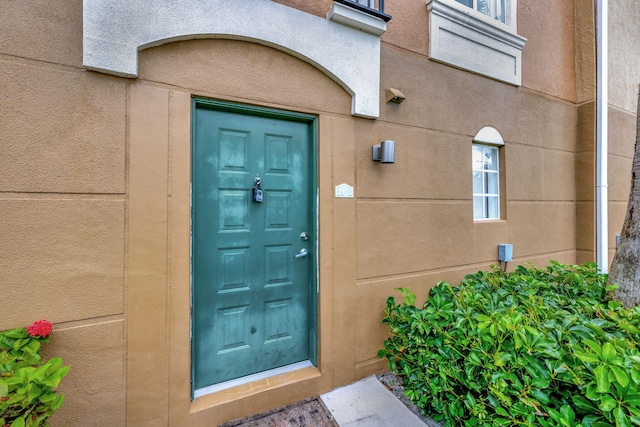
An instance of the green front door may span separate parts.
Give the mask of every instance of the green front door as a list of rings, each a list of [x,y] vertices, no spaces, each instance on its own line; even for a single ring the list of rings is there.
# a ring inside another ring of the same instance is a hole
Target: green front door
[[[314,209],[315,197],[313,173],[314,121],[310,116],[203,101],[194,101],[192,167],[192,260],[193,296],[192,301],[193,389],[198,390],[212,385],[304,361],[315,360],[315,219]],[[263,202],[255,201],[253,195],[257,177],[260,181]]]

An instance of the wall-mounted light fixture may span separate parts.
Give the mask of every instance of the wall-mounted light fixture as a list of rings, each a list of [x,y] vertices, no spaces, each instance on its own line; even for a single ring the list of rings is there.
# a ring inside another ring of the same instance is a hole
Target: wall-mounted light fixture
[[[395,141],[391,140],[386,140],[381,142],[381,144],[373,146],[373,150],[372,159],[375,161],[379,161],[382,163],[395,163]]]
[[[386,98],[388,103],[395,104],[399,104],[403,102],[406,98],[404,94],[398,89],[394,88],[388,88],[386,94]]]

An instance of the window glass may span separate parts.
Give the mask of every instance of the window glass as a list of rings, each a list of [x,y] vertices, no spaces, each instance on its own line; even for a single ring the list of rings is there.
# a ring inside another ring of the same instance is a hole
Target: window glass
[[[486,175],[485,173],[487,183],[486,187],[485,192],[489,194],[496,194],[496,196],[499,192],[498,178],[498,174],[496,173],[487,173]]]
[[[498,156],[497,148],[488,146],[482,147],[484,167],[483,169],[493,171],[497,171],[498,161]]]
[[[485,209],[484,208],[484,197],[478,196],[474,196],[473,199],[473,203],[474,219],[481,219],[483,218]]]
[[[480,172],[473,172],[473,193],[475,194],[479,193],[483,193],[483,189],[484,185],[483,184],[484,174]]]
[[[487,196],[486,199],[487,203],[486,212],[486,219],[495,219],[499,218],[499,200],[498,196]]]
[[[480,171],[484,169],[483,164],[483,153],[482,146],[477,144],[472,145],[473,154],[472,158],[473,164],[473,170],[476,171]]]

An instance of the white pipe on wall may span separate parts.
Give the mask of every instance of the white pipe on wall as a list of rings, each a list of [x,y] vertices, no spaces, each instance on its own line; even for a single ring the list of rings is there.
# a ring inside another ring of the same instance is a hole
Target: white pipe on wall
[[[597,106],[596,117],[596,253],[597,263],[601,272],[606,273],[609,265],[608,258],[608,181],[607,177],[608,169],[608,34],[608,0],[596,0],[596,35],[597,87],[596,102]]]

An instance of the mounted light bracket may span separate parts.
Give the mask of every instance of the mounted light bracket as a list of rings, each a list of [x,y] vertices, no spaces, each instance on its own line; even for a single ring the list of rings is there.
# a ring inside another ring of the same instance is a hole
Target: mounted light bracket
[[[388,88],[386,92],[386,97],[387,103],[394,104],[399,104],[403,102],[406,98],[404,94],[398,89],[394,88]]]

